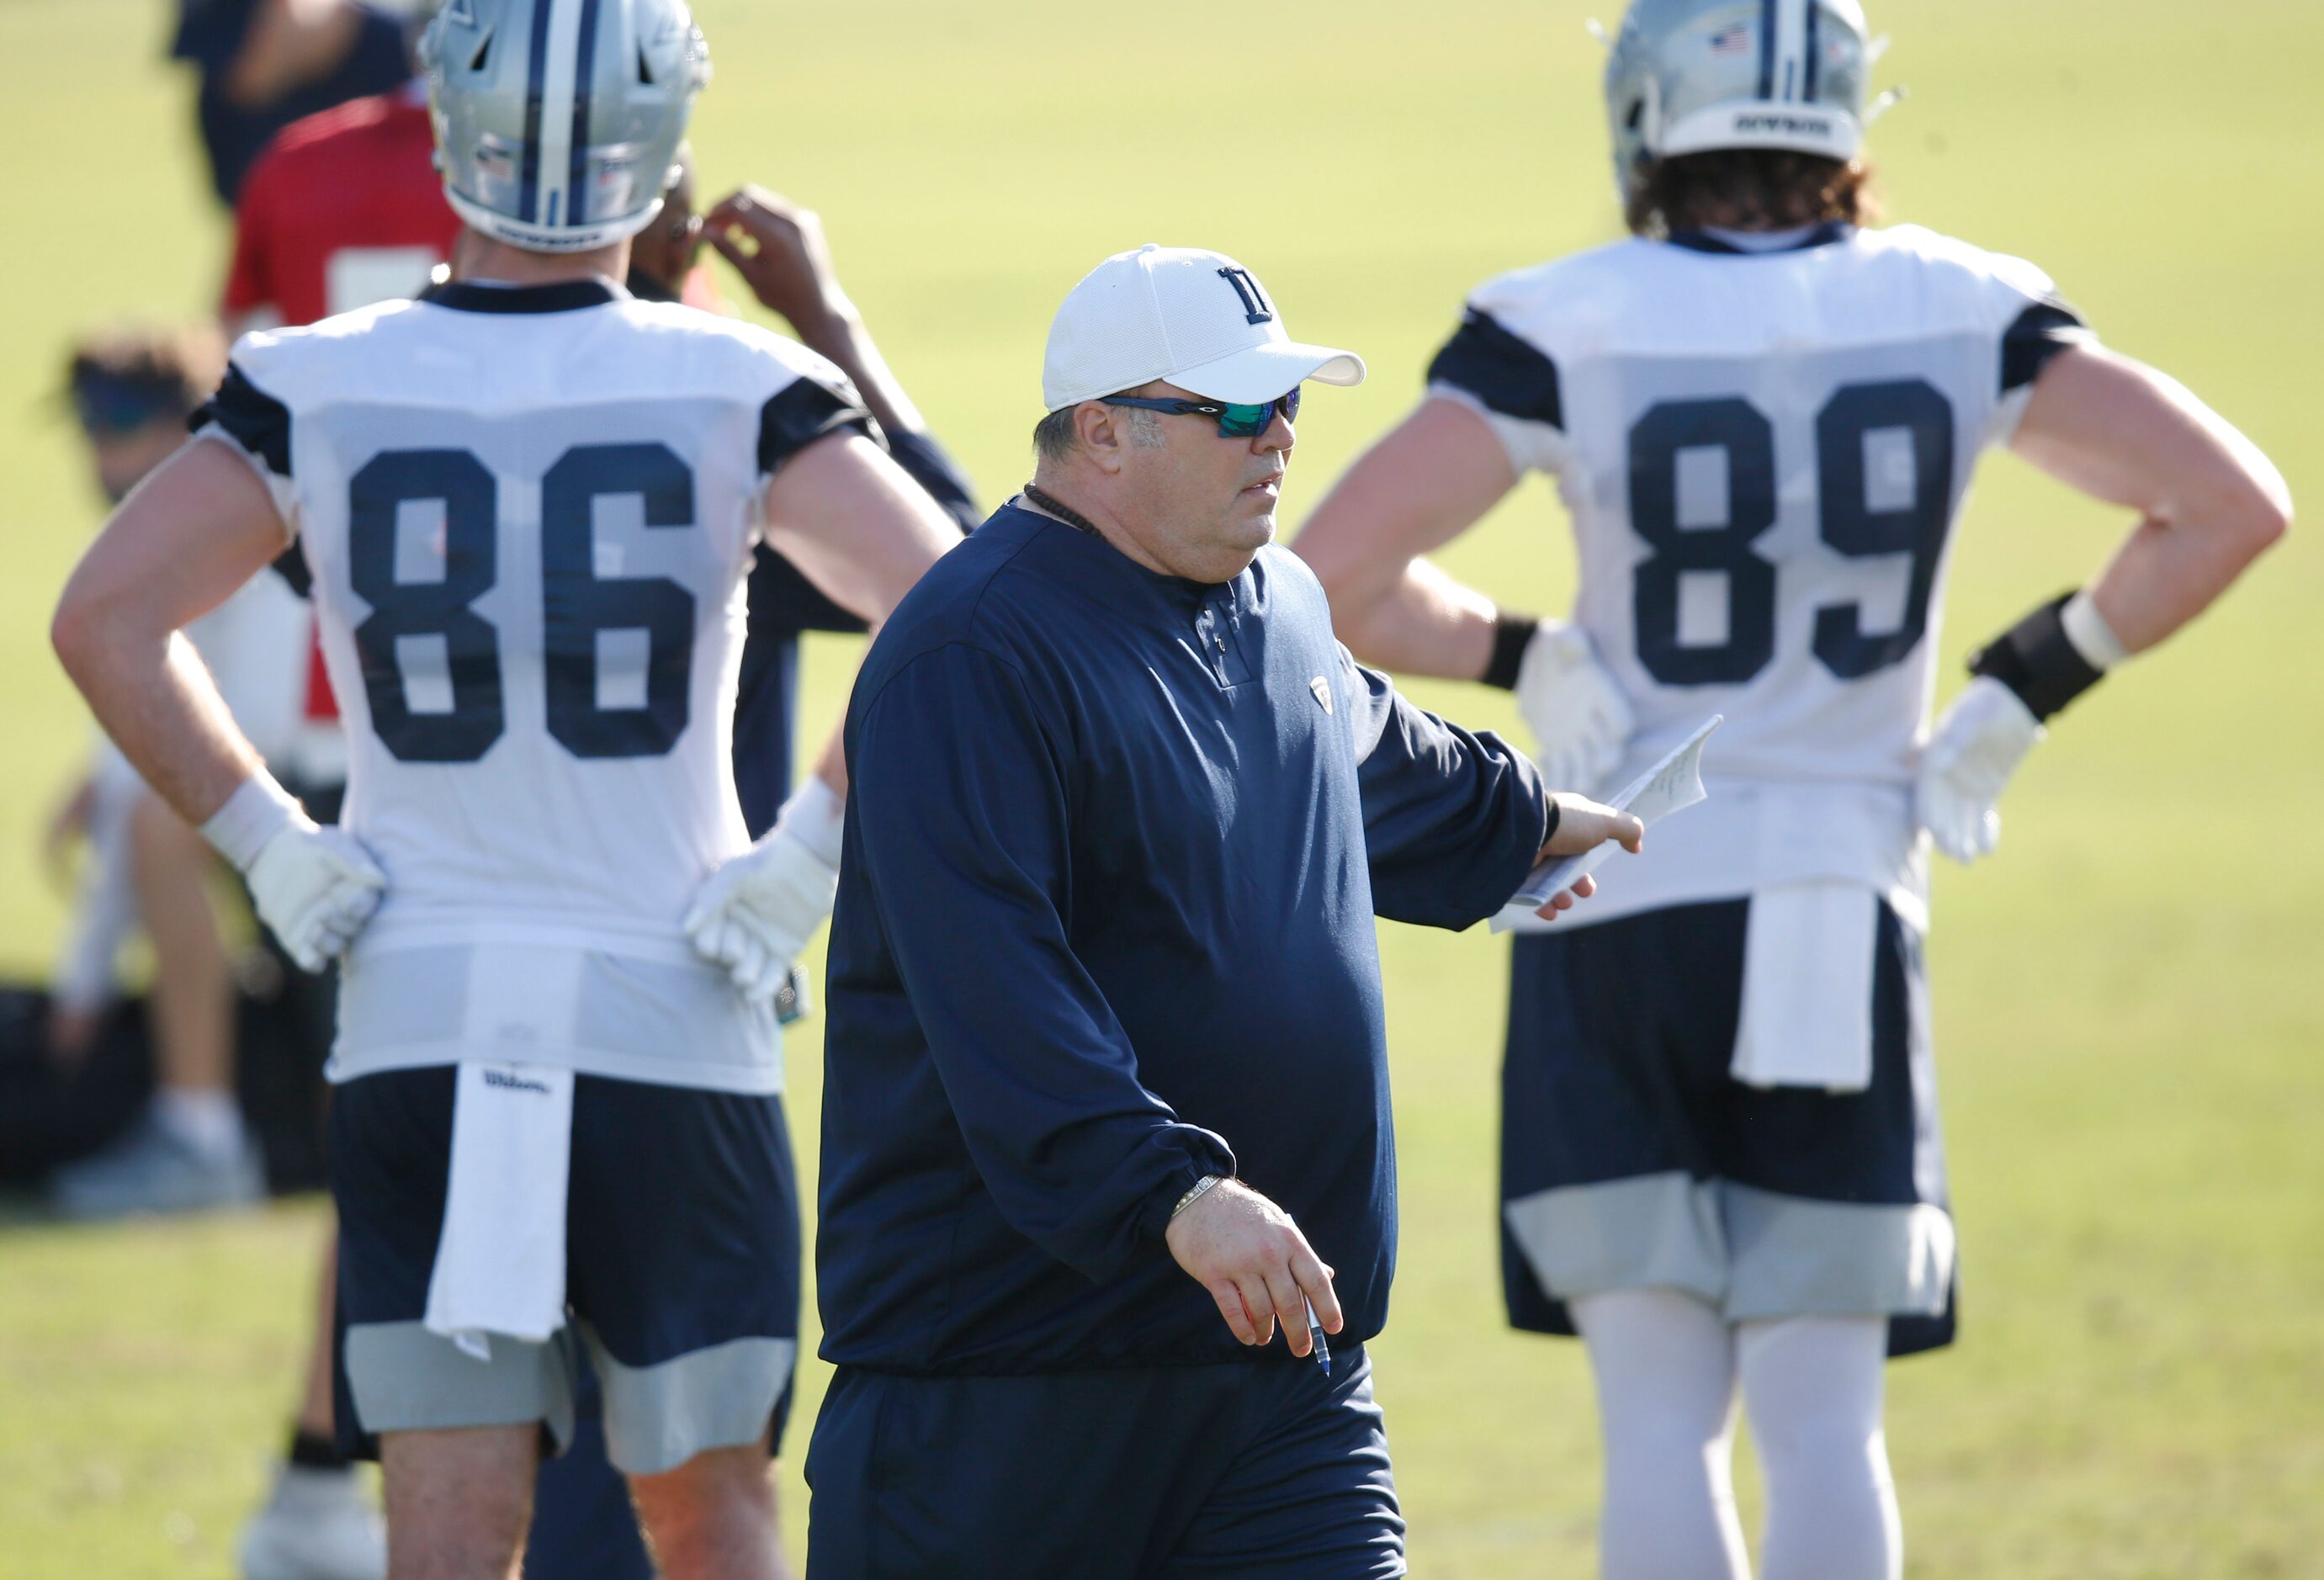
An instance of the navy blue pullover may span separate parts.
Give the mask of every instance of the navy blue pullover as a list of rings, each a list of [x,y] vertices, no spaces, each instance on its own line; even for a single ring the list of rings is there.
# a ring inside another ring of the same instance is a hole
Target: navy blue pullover
[[[1093,536],[1010,506],[936,565],[884,625],[857,679],[845,728],[852,785],[830,957],[817,1264],[826,1360],[905,1373],[1013,1373],[1284,1356],[1242,1347],[1161,1239],[1173,1205],[1203,1174],[1232,1172],[1286,1208],[1336,1275],[1349,1344],[1370,1339],[1384,1324],[1396,1246],[1396,1185],[1375,915],[1459,929],[1497,911],[1529,870],[1546,827],[1547,797],[1523,753],[1416,710],[1335,642],[1323,591],[1300,559],[1271,547],[1231,583],[1214,586],[1150,573]]]

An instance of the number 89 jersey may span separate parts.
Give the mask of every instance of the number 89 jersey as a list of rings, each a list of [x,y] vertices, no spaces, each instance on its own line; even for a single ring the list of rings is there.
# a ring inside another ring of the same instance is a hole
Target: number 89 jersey
[[[728,758],[748,573],[768,476],[806,444],[870,421],[844,377],[821,359],[771,333],[677,306],[641,303],[608,280],[523,288],[456,284],[300,329],[245,336],[199,426],[240,448],[267,482],[310,568],[327,663],[344,709],[351,759],[343,822],[380,859],[390,886],[346,973],[334,1078],[472,1057],[525,1060],[661,1084],[769,1090],[780,1080],[773,1024],[689,950],[678,924],[705,877],[747,843]]]
[[[1728,717],[1704,757],[1711,803],[1657,830],[1645,856],[1610,868],[1585,920],[1815,878],[1861,882],[1904,900],[1922,888],[1909,784],[1933,687],[1936,620],[1951,528],[1981,450],[2009,436],[2046,356],[2086,333],[2037,269],[1910,226],[1868,233],[1835,225],[1754,253],[1705,235],[1627,242],[1494,280],[1472,296],[1463,325],[1431,366],[1431,390],[1480,409],[1501,438],[1517,470],[1554,474],[1574,521],[1581,572],[1575,615],[1634,706],[1638,727],[1613,784],[1633,777],[1715,712]]]

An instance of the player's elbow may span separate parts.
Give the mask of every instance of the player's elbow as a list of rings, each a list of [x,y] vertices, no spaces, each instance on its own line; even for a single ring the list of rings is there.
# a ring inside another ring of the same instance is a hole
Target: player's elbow
[[[1375,614],[1387,590],[1379,570],[1354,544],[1354,537],[1331,516],[1328,502],[1290,546],[1314,574],[1327,597],[1336,636],[1360,656],[1369,650]]]
[[[1340,549],[1341,536],[1327,511],[1318,511],[1289,546],[1316,576],[1332,604],[1336,620],[1342,618],[1342,607],[1351,596],[1358,562]]]
[[[68,676],[86,693],[94,678],[121,663],[124,655],[136,646],[136,622],[131,604],[84,564],[69,581],[51,620],[51,644]]]
[[[2255,560],[2286,537],[2292,523],[2292,501],[2286,483],[2278,471],[2263,461],[2247,477],[2230,506],[2223,512],[2218,525],[2246,565]]]
[[[2290,532],[2293,519],[2293,504],[2288,487],[2279,474],[2273,479],[2273,488],[2265,491],[2263,507],[2257,511],[2250,529],[2255,556],[2280,543]]]
[[[67,585],[51,617],[50,634],[51,647],[66,673],[78,684],[83,680],[103,643],[101,609],[78,575]]]

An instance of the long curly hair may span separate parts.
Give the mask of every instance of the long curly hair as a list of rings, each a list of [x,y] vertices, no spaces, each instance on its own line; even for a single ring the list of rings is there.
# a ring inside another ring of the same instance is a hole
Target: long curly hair
[[[1872,170],[1862,159],[1845,161],[1787,150],[1737,149],[1677,156],[1655,161],[1628,206],[1626,219],[1634,234],[1653,238],[1711,225],[1739,230],[1780,230],[1835,221],[1861,225],[1878,218],[1878,206],[1871,190]]]

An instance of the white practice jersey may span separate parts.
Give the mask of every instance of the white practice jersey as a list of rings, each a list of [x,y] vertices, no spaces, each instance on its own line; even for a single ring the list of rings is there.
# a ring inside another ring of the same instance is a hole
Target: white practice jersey
[[[768,476],[806,444],[870,420],[837,370],[780,335],[685,308],[639,302],[608,280],[529,288],[465,285],[242,341],[203,430],[237,446],[267,482],[309,568],[326,660],[348,730],[349,770],[343,822],[381,862],[389,887],[346,966],[333,1078],[475,1058],[530,1061],[659,1084],[761,1092],[780,1087],[779,1042],[769,1008],[747,1004],[688,944],[678,925],[704,878],[747,843],[728,758],[748,574]]]
[[[1573,519],[1581,572],[1575,615],[1635,709],[1638,730],[1606,789],[1628,781],[1717,712],[1727,717],[1703,758],[1710,803],[1657,827],[1644,856],[1607,864],[1600,896],[1560,926],[1805,880],[1860,882],[1924,914],[1925,870],[1912,811],[1912,775],[1932,697],[1938,617],[1953,526],[1982,450],[2008,438],[2047,355],[2088,334],[2035,267],[1911,226],[1868,232],[1831,225],[1754,253],[1710,237],[1628,241],[1496,279],[1472,295],[1464,324],[1431,366],[1431,390],[1484,412],[1518,469],[1553,473]]]

